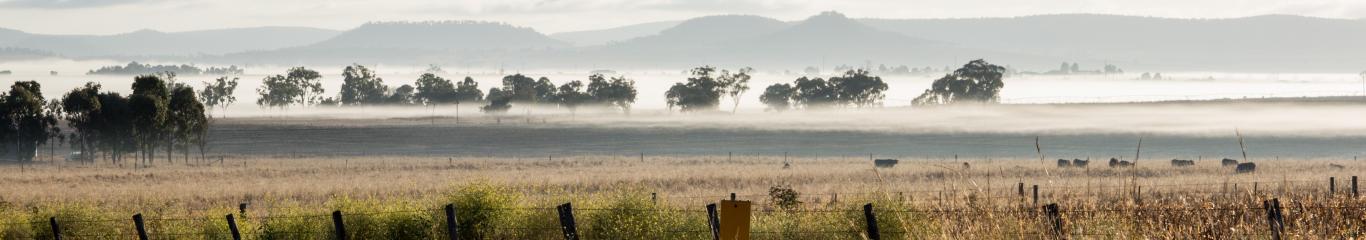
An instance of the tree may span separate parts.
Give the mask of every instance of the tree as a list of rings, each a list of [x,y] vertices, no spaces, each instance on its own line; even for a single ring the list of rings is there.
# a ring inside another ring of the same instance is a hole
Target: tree
[[[387,98],[386,103],[391,104],[406,105],[415,103],[415,89],[412,85],[404,84],[394,90]]]
[[[321,86],[320,80],[321,76],[318,72],[302,67],[291,68],[285,75],[278,75],[268,76],[263,79],[262,86],[257,89],[259,97],[257,101],[258,105],[269,107],[285,107],[296,103],[306,107],[311,104],[316,103],[322,100],[320,96],[324,91]]]
[[[121,163],[123,154],[129,152],[136,151],[138,147],[136,139],[133,112],[130,106],[129,99],[117,93],[107,92],[98,94],[98,100],[100,107],[94,119],[98,137],[97,141],[98,149],[105,150],[115,163]]]
[[[583,85],[582,81],[571,81],[564,84],[559,87],[555,97],[557,103],[562,106],[567,108],[571,111],[571,115],[574,115],[579,106],[593,100],[592,96],[583,91]]]
[[[389,102],[390,98],[389,89],[383,82],[382,78],[377,77],[373,71],[361,65],[352,65],[345,68],[342,74],[343,80],[339,94],[339,100],[342,105],[351,105],[374,104]]]
[[[734,102],[732,113],[734,113],[738,110],[738,106],[740,102],[740,97],[749,90],[748,82],[751,78],[750,74],[753,70],[752,68],[746,67],[740,69],[733,74],[723,69],[719,80],[725,88],[725,92]]]
[[[589,83],[587,87],[587,93],[597,102],[604,103],[620,109],[629,116],[631,104],[633,104],[637,96],[637,91],[634,85],[635,81],[621,77],[614,77],[609,80],[605,79],[602,74],[594,74],[589,76]]]
[[[97,140],[101,119],[98,118],[103,106],[100,100],[100,83],[88,82],[83,86],[72,90],[64,95],[61,101],[64,119],[72,130],[69,140],[81,153],[84,159],[77,160],[91,160],[87,158],[95,153]]]
[[[502,94],[508,97],[510,102],[519,102],[532,103],[545,101],[546,102],[553,101],[555,86],[550,82],[548,78],[543,77],[539,80],[535,80],[522,74],[506,75],[502,80]],[[491,90],[489,96],[493,96]]]
[[[454,84],[448,80],[431,73],[424,73],[415,82],[416,87],[414,96],[415,102],[431,105],[454,102],[456,95],[456,88]]]
[[[238,85],[238,78],[234,77],[230,78],[226,76],[217,78],[214,82],[204,82],[204,87],[199,94],[201,102],[209,109],[215,108],[219,108],[226,111],[227,107],[237,100],[234,95],[236,89]]]
[[[877,76],[870,75],[868,71],[861,69],[847,71],[843,76],[833,77],[829,78],[829,83],[835,90],[836,98],[838,102],[859,107],[864,107],[879,106],[884,98],[883,92],[888,89],[888,85]]]
[[[487,99],[489,104],[480,108],[480,110],[488,114],[497,115],[504,113],[509,110],[511,106],[512,96],[513,94],[509,91],[505,91],[498,88],[492,88],[487,92],[489,93]]]
[[[726,91],[726,86],[712,74],[716,72],[716,68],[709,66],[703,66],[690,70],[691,75],[685,83],[677,83],[671,87],[666,93],[666,101],[670,109],[676,106],[682,111],[690,111],[713,110],[717,108],[721,95]]]
[[[781,112],[789,109],[792,105],[790,99],[795,97],[796,90],[789,84],[779,83],[768,86],[760,97],[761,102],[768,106],[768,109]]]
[[[999,101],[999,91],[1005,86],[1001,78],[1006,68],[991,64],[981,59],[971,61],[953,72],[933,82],[932,86],[921,95],[913,100],[914,105],[941,104],[950,104],[964,102],[994,103]]]
[[[462,81],[457,83],[456,87],[454,100],[457,105],[462,102],[473,101],[481,101],[484,97],[484,93],[479,88],[479,84],[473,79],[467,76]]]
[[[817,78],[800,77],[794,81],[793,86],[794,93],[793,100],[793,106],[799,106],[803,108],[815,108],[832,106],[836,104],[838,95],[833,86],[823,79]]]
[[[150,152],[150,147],[156,147],[164,142],[167,147],[167,161],[171,161],[171,153],[174,142],[171,138],[174,125],[169,122],[169,115],[167,105],[171,99],[171,91],[167,84],[167,79],[175,79],[173,72],[165,72],[165,75],[141,75],[133,77],[133,96],[144,95],[149,98],[153,98],[154,102],[139,101],[129,100],[135,110],[134,115],[154,115],[146,110],[157,110],[156,115],[165,115],[160,117],[161,123],[143,123],[143,121],[134,121],[139,125],[135,125],[135,131],[142,140],[141,147],[149,147],[149,158],[156,154]],[[144,109],[154,107],[159,109]],[[134,116],[136,119],[143,116]]]
[[[208,120],[205,114],[205,106],[198,99],[193,88],[181,85],[173,89],[170,100],[168,103],[168,125],[170,129],[170,134],[174,140],[168,147],[181,146],[183,151],[186,163],[189,161],[190,146],[198,144],[205,140],[203,136],[197,136],[205,133],[207,129]],[[200,143],[201,157],[202,157],[204,147]]]
[[[22,161],[32,161],[36,154],[37,146],[47,143],[55,134],[60,134],[56,131],[56,117],[45,109],[46,100],[42,97],[41,86],[37,81],[20,81],[14,83],[8,93],[4,95],[0,107],[0,135],[6,143],[12,143],[13,149],[8,148],[12,144],[4,144],[6,150],[13,151],[15,159]]]
[[[129,97],[128,104],[132,120],[134,140],[138,146],[137,148],[141,153],[141,162],[150,164],[156,147],[164,138],[166,128],[164,125],[167,119],[166,102],[152,95],[134,94]]]

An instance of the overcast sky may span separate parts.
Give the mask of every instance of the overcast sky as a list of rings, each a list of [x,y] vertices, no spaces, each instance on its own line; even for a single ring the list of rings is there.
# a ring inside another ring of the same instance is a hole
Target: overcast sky
[[[478,20],[497,21],[530,27],[545,33],[605,28],[652,21],[677,20],[716,14],[755,14],[786,20],[797,20],[823,11],[834,10],[855,18],[940,18],[995,17],[1066,13],[1094,13],[1187,18],[1223,18],[1270,14],[1288,14],[1335,18],[1366,19],[1366,0],[453,0],[0,0],[0,28],[9,28],[38,33],[70,34],[110,34],[145,29],[173,31],[262,26],[303,26],[345,30],[370,21],[415,20]]]

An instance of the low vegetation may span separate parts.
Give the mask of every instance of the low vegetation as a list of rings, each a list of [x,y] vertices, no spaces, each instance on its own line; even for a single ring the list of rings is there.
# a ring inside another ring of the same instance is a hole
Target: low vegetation
[[[596,238],[698,239],[709,235],[704,207],[735,192],[740,200],[755,201],[751,230],[756,239],[811,238],[860,239],[865,233],[862,205],[872,203],[884,238],[953,238],[994,239],[1042,238],[1053,235],[1051,219],[1041,211],[1043,204],[1058,203],[1065,235],[1075,238],[1176,238],[1269,237],[1263,200],[1278,199],[1284,210],[1285,236],[1294,238],[1361,237],[1366,213],[1359,208],[1366,200],[1351,195],[1348,180],[1363,163],[1323,159],[1259,161],[1258,173],[1238,174],[1214,161],[1199,161],[1194,167],[1149,163],[1129,168],[1060,168],[1033,160],[964,160],[970,167],[945,159],[904,159],[895,168],[877,169],[860,157],[790,157],[791,167],[784,169],[782,156],[645,156],[573,156],[539,159],[398,157],[231,157],[220,164],[164,166],[137,170],[106,165],[8,166],[1,168],[4,184],[0,191],[9,192],[0,208],[0,231],[7,237],[45,236],[49,216],[65,223],[64,236],[131,234],[131,214],[143,213],[154,236],[176,235],[183,239],[221,239],[226,232],[223,215],[236,214],[243,232],[252,238],[277,239],[324,238],[332,234],[330,212],[343,211],[351,239],[432,239],[445,235],[442,206],[454,204],[463,236],[477,238],[557,239],[560,229],[554,206],[572,202],[581,236]],[[1328,176],[1336,177],[1336,192],[1328,192]],[[1033,185],[1040,185],[1037,203],[1032,196]],[[238,212],[237,203],[247,203],[246,212]]]

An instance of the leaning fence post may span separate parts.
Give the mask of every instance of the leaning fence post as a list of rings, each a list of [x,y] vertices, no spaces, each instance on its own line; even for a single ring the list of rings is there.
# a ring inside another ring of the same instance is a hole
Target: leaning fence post
[[[59,225],[55,217],[50,217],[49,221],[54,240],[61,240],[61,234]]]
[[[1064,233],[1064,224],[1059,211],[1059,206],[1055,203],[1051,204],[1044,206],[1045,213],[1049,218],[1052,223],[1053,227],[1053,233],[1061,239],[1065,239],[1066,237]]]
[[[1264,208],[1266,209],[1268,225],[1270,230],[1272,239],[1277,240],[1281,240],[1281,224],[1279,221],[1280,216],[1278,199],[1273,199],[1271,200],[1264,200]]]
[[[714,240],[719,240],[719,218],[716,204],[712,203],[707,205],[706,206],[708,217],[708,224],[712,234]]]
[[[334,224],[334,230],[336,235],[335,239],[340,240],[347,240],[348,238],[343,220],[343,216],[341,211],[337,210],[332,213],[332,220]]]
[[[561,205],[557,206],[557,211],[559,215],[560,222],[563,235],[565,240],[579,240],[575,221],[573,214],[572,207],[571,203],[566,203]]]
[[[877,222],[875,214],[873,211],[873,207],[871,203],[863,205],[863,210],[866,221],[867,226],[867,233],[868,239],[873,240],[880,240],[880,233]]]
[[[139,240],[148,240],[148,236],[145,228],[143,216],[139,213],[132,216],[137,234]]]
[[[450,240],[458,240],[459,238],[457,225],[457,221],[453,204],[448,204],[444,206],[445,219],[447,234],[447,238]]]
[[[232,237],[233,240],[240,240],[241,236],[236,222],[233,214],[227,214],[226,217],[227,222],[229,230],[230,230]]]

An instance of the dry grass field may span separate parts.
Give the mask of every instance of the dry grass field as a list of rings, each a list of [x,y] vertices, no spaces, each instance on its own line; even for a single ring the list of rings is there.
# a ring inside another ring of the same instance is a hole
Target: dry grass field
[[[534,158],[462,158],[399,156],[300,157],[294,156],[226,156],[222,163],[164,164],[138,169],[126,166],[62,164],[7,165],[0,168],[0,189],[7,226],[16,226],[49,213],[73,210],[93,211],[91,218],[123,222],[134,212],[173,219],[211,217],[234,213],[239,203],[249,203],[247,216],[310,216],[338,209],[380,213],[425,212],[470,196],[493,196],[475,202],[489,204],[488,199],[499,199],[500,209],[541,213],[502,214],[507,225],[524,226],[509,230],[490,225],[483,238],[554,238],[555,231],[538,230],[525,224],[554,224],[553,206],[568,201],[583,209],[586,235],[602,238],[690,238],[706,233],[703,206],[736,193],[739,199],[756,201],[755,231],[758,238],[863,238],[861,204],[873,203],[882,214],[884,238],[1052,238],[1052,232],[1038,209],[1045,204],[1058,203],[1065,223],[1063,232],[1072,238],[1171,238],[1258,239],[1270,237],[1262,200],[1279,199],[1285,212],[1287,236],[1298,238],[1354,238],[1366,232],[1366,200],[1351,197],[1351,177],[1363,173],[1366,163],[1332,159],[1288,159],[1258,161],[1257,173],[1235,175],[1232,168],[1207,159],[1191,167],[1172,167],[1168,160],[1142,159],[1135,168],[1111,168],[1096,160],[1087,168],[1057,168],[1053,160],[1023,159],[904,159],[896,167],[875,169],[866,156],[786,156],[791,166],[784,169],[784,156],[683,156],[595,155]],[[784,210],[768,193],[773,186],[796,190],[799,207]],[[622,220],[664,223],[613,230],[592,227],[596,219]],[[188,239],[213,238],[207,227],[191,224]],[[640,220],[628,210],[643,206],[653,209]],[[272,219],[257,219],[255,228],[266,233]],[[441,227],[417,225],[435,237]],[[1337,177],[1337,191],[1329,193],[1329,177]],[[326,225],[305,225],[301,227],[325,232]],[[1033,185],[1039,185],[1038,203],[1033,200]],[[6,230],[22,236],[21,227]]]

